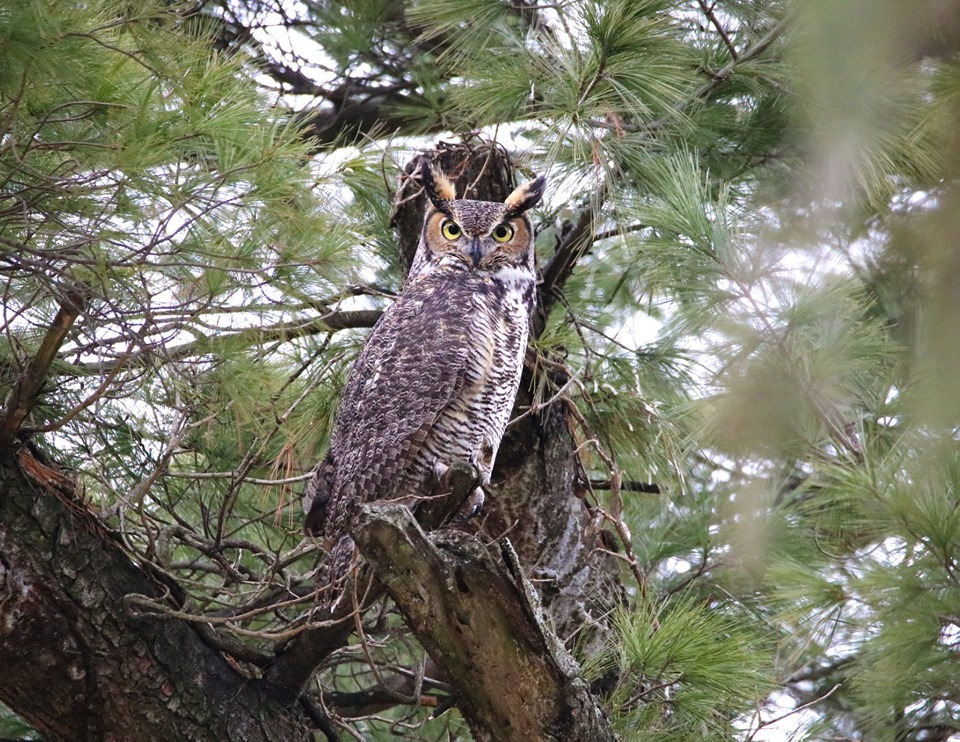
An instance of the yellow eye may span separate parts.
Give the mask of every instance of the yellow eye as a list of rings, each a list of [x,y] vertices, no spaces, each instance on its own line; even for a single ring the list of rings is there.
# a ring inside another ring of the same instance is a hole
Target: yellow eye
[[[461,236],[462,231],[459,225],[452,221],[448,220],[442,224],[441,229],[442,235],[449,240],[455,240]]]
[[[512,237],[514,233],[513,228],[509,225],[504,223],[499,225],[492,230],[492,235],[495,241],[502,243],[509,241]]]

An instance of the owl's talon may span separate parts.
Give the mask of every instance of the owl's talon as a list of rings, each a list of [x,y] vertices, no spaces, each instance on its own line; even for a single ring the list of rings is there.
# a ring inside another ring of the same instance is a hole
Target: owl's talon
[[[485,493],[481,487],[475,487],[472,491],[467,499],[461,507],[457,515],[457,520],[461,522],[466,522],[480,514],[482,510],[485,500]]]

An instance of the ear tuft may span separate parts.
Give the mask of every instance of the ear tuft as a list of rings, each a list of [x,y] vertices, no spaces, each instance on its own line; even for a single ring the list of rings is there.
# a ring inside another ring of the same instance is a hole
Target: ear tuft
[[[420,173],[422,183],[429,199],[437,209],[445,213],[449,213],[449,207],[446,202],[456,199],[456,191],[455,187],[440,170],[433,168],[429,158],[423,157],[421,162]]]
[[[541,175],[532,180],[518,187],[505,200],[508,216],[516,216],[536,206],[541,200],[544,193],[546,182],[545,176]]]

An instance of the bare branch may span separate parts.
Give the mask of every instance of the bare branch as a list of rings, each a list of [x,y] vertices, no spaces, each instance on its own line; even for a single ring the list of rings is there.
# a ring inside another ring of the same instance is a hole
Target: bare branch
[[[8,395],[0,412],[0,445],[8,444],[16,434],[32,408],[39,393],[47,377],[49,369],[68,332],[85,307],[86,297],[82,291],[75,287],[68,290],[53,321],[47,331],[36,353]]]
[[[739,54],[726,31],[714,12],[715,7],[715,3],[709,4],[704,0],[698,0],[699,5],[711,23],[717,31],[728,50],[734,62],[739,58]]]
[[[367,310],[330,311],[312,320],[284,322],[262,327],[252,327],[217,335],[215,343],[236,342],[250,345],[292,340],[297,338],[349,329],[372,328],[382,313],[381,309]],[[137,352],[123,356],[112,362],[94,361],[72,364],[79,375],[94,372],[112,371],[121,362],[131,367],[144,362],[156,351],[150,344]],[[210,353],[211,340],[205,337],[164,350],[164,360],[174,361]]]

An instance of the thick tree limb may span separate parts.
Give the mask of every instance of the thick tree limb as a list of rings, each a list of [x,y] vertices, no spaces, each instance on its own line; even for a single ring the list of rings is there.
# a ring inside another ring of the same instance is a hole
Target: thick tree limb
[[[559,739],[586,742],[615,739],[609,722],[594,700],[576,665],[541,620],[537,596],[524,577],[513,549],[504,543],[501,554],[488,550],[478,538],[452,530],[427,536],[406,507],[382,503],[364,504],[353,531],[357,545],[406,618],[408,624],[453,686],[458,706],[470,725],[475,739],[503,742]]]
[[[24,717],[48,740],[161,739],[204,740],[301,740],[313,724],[298,707],[290,708],[265,693],[204,642],[191,625],[177,620],[137,619],[127,613],[122,599],[129,594],[141,594],[159,600],[169,592],[140,568],[93,514],[75,500],[70,480],[23,448],[17,458],[9,448],[0,453],[0,667],[4,668],[0,699]]]

